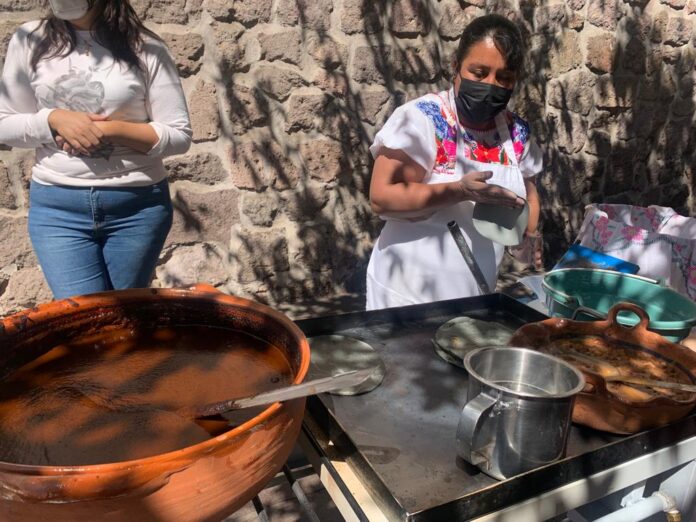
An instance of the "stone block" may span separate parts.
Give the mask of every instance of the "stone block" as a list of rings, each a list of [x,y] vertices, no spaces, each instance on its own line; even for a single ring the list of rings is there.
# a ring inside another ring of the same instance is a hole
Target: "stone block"
[[[323,36],[321,37],[313,36],[308,39],[307,47],[309,55],[323,68],[330,71],[340,68],[346,68],[348,59],[348,47],[329,37]]]
[[[28,264],[37,265],[33,252],[28,233],[26,217],[13,217],[0,215],[0,268],[6,267],[14,263],[20,267]]]
[[[537,7],[534,12],[534,27],[537,33],[542,32],[548,32],[555,33],[561,28],[567,26],[567,19],[565,5],[563,4],[553,4],[547,6]]]
[[[695,109],[694,102],[693,98],[686,98],[676,97],[672,103],[672,113],[675,118],[682,119],[688,118],[689,119],[694,115]]]
[[[677,10],[682,9],[686,6],[686,0],[660,0],[660,3],[667,5],[672,8]]]
[[[295,253],[293,257],[294,262],[315,271],[326,271],[336,266],[334,256],[339,250],[333,241],[327,241],[327,238],[332,238],[337,236],[337,232],[333,226],[325,223],[317,223],[301,227],[297,234],[300,241],[300,247]],[[341,258],[337,254],[336,258]]]
[[[575,32],[567,31],[563,31],[560,35],[560,41],[548,51],[549,66],[548,77],[554,77],[569,71],[579,66],[581,62],[581,53],[578,52],[579,46],[579,37]]]
[[[331,27],[331,14],[333,10],[333,0],[279,0],[276,10],[276,19],[281,25],[298,26],[304,29],[308,29],[321,32],[328,32]]]
[[[620,15],[620,10],[618,0],[589,0],[587,16],[587,19],[591,24],[609,31],[614,31],[617,26],[617,22]]]
[[[372,125],[377,125],[383,123],[383,119],[394,110],[394,105],[392,95],[384,88],[380,86],[365,87],[360,92],[360,108],[359,113],[362,120]],[[380,114],[385,115],[380,119]]]
[[[646,72],[646,61],[647,57],[646,50],[642,41],[639,38],[631,37],[621,52],[621,62],[623,69],[641,75]]]
[[[269,103],[262,91],[256,87],[249,87],[239,84],[228,85],[227,93],[227,97],[229,104],[229,111],[228,116],[235,134],[240,135],[245,133],[253,127],[262,126],[267,124],[270,111]]]
[[[271,227],[280,208],[280,203],[277,195],[266,192],[259,193],[246,191],[241,195],[241,206],[242,212],[254,226],[265,227]]]
[[[300,61],[302,53],[302,41],[299,31],[295,29],[291,29],[278,32],[270,33],[262,33],[257,36],[261,47],[261,58],[270,61],[280,60],[289,63],[297,65]]]
[[[166,243],[167,245],[180,244],[189,244],[199,242],[215,242],[227,246],[230,240],[231,227],[239,221],[238,194],[236,190],[225,190],[203,193],[197,193],[178,187],[173,198],[174,214],[174,222]]]
[[[284,205],[284,211],[291,221],[301,223],[314,220],[317,216],[327,204],[329,200],[329,192],[323,184],[320,185],[311,183],[303,186],[298,186],[295,190],[290,191],[283,195]]]
[[[668,116],[667,112],[662,105],[649,102],[638,102],[632,113],[632,133],[634,137],[643,138],[648,138],[654,135],[655,132],[663,126]]]
[[[586,3],[586,0],[569,0],[566,2],[569,8],[573,10],[578,11],[584,8]]]
[[[437,48],[432,48],[428,46],[414,46],[403,48],[395,48],[392,56],[393,70],[394,78],[404,83],[431,83],[438,79],[442,73],[441,60]]]
[[[208,83],[199,79],[193,92],[189,97],[189,105],[191,121],[193,132],[193,141],[198,142],[214,140],[218,138],[219,134],[220,118],[217,97],[217,90],[214,84]]]
[[[184,156],[176,156],[165,161],[165,165],[169,173],[169,176],[172,181],[189,181],[206,185],[213,185],[225,181],[229,175],[222,163],[220,157],[215,154],[208,152],[203,152],[199,153],[190,153]]]
[[[232,181],[239,189],[262,191],[269,187],[273,187],[279,190],[295,187],[299,179],[299,170],[283,149],[276,142],[266,141],[268,142],[235,144],[230,151],[230,156],[232,164]]]
[[[696,0],[688,0],[686,4],[686,10],[687,14],[691,15],[692,14],[696,14]]]
[[[223,77],[231,76],[232,74],[248,69],[249,64],[245,61],[245,47],[240,40],[244,32],[244,28],[241,24],[235,23],[230,24],[220,23],[213,23],[212,27],[215,44],[215,49],[212,57],[219,67]]]
[[[13,273],[7,282],[7,285],[0,297],[0,316],[18,312],[25,309],[33,307],[39,304],[46,303],[53,300],[53,296],[40,268],[36,266],[20,268],[17,272]]]
[[[326,183],[334,181],[348,168],[348,155],[349,151],[344,150],[342,144],[336,141],[328,139],[318,139],[300,143],[300,153],[309,174],[312,178]]]
[[[616,195],[628,192],[635,189],[642,189],[644,186],[646,166],[644,161],[637,159],[635,152],[631,147],[621,147],[623,148],[614,149],[607,160],[606,180],[604,190],[606,196]]]
[[[654,14],[653,19],[653,28],[650,37],[651,41],[655,43],[660,43],[664,38],[666,34],[667,29],[668,17],[668,13],[665,11],[659,11]]]
[[[238,22],[247,27],[262,23],[266,23],[270,21],[271,17],[273,0],[205,0],[204,7],[215,20],[226,22]]]
[[[188,22],[188,13],[186,9],[186,0],[135,0],[132,5],[143,20],[160,24],[184,24]]]
[[[463,7],[458,0],[446,0],[441,4],[442,14],[439,23],[438,32],[441,37],[447,40],[459,40],[464,29],[468,24],[477,14],[477,8],[474,6]]]
[[[414,37],[418,35],[424,35],[429,32],[432,20],[428,8],[427,3],[422,0],[395,0],[393,3],[391,16],[389,22],[389,28],[392,33],[398,36],[405,37]]]
[[[346,75],[342,71],[338,70],[328,71],[324,69],[318,69],[312,81],[312,84],[323,91],[327,94],[337,97],[342,98],[348,94],[350,89]]]
[[[616,45],[616,39],[612,36],[607,34],[591,36],[587,39],[586,56],[586,66],[594,72],[601,74],[615,71],[614,70],[617,62],[616,57],[617,52]]]
[[[593,91],[596,81],[596,77],[592,74],[585,71],[573,71],[568,73],[561,79],[552,80],[548,85],[548,93],[547,98],[550,105],[559,109],[566,110],[582,114],[587,116],[594,105],[594,100]]]
[[[589,131],[585,145],[584,151],[589,154],[603,158],[607,158],[612,149],[611,138],[610,134],[602,130],[595,130],[597,129]]]
[[[195,74],[200,70],[204,49],[203,41],[200,35],[192,32],[184,34],[162,33],[161,36],[167,45],[176,62],[179,73],[182,77],[188,77]]]
[[[369,0],[344,0],[342,4],[340,23],[341,30],[348,35],[359,33],[372,34],[380,32],[383,28],[382,19],[386,16],[384,12],[386,5],[380,2],[373,2]]]
[[[1,160],[0,163],[0,209],[17,210],[17,204],[16,199],[13,193],[13,185],[9,170]]]
[[[289,263],[288,244],[283,230],[270,231],[266,230],[258,231],[251,229],[244,229],[239,232],[241,239],[235,242],[231,254],[237,282],[249,284],[265,280],[280,272],[287,272],[290,267]]]
[[[584,147],[587,136],[587,123],[586,119],[570,112],[566,112],[559,114],[550,113],[547,117],[548,127],[551,142],[555,144],[560,151],[571,154],[578,152]]]
[[[21,25],[19,21],[7,20],[0,21],[0,72],[4,64],[4,60],[7,47],[12,36],[18,27]]]
[[[306,81],[297,73],[290,69],[282,68],[277,66],[261,65],[255,69],[254,74],[258,87],[270,96],[278,100],[283,101],[287,99],[294,90],[306,85]]]
[[[47,6],[45,0],[0,0],[0,11],[28,11],[36,9],[41,9]]]
[[[693,32],[693,23],[691,19],[679,17],[669,17],[664,36],[664,43],[671,46],[677,47],[685,45],[691,39]]]
[[[609,109],[615,109],[619,108],[626,109],[631,108],[637,96],[638,84],[633,76],[613,76],[605,75],[598,77],[595,90],[595,104],[598,108]]]
[[[286,131],[291,132],[302,130],[307,131],[320,128],[322,119],[325,117],[325,109],[331,98],[317,88],[302,88],[293,92],[288,101],[288,107],[286,117]]]
[[[228,261],[228,255],[225,250],[216,245],[207,243],[200,243],[193,245],[183,245],[175,247],[169,252],[166,261],[158,266],[156,270],[156,276],[162,286],[167,287],[184,287],[203,282],[217,287],[227,282],[231,274],[231,268]]]
[[[386,58],[391,52],[391,46],[384,46],[382,49],[371,46],[357,46],[354,50],[353,58],[351,62],[351,75],[352,79],[360,83],[364,83],[385,84],[387,74],[389,67]]]

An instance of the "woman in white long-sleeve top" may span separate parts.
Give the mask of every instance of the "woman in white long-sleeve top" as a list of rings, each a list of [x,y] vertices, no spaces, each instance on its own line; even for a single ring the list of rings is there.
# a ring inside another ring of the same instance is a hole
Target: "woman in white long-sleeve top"
[[[107,290],[147,286],[172,223],[172,206],[162,158],[188,151],[192,134],[185,98],[175,64],[161,38],[144,27],[127,0],[50,0],[52,13],[42,20],[26,23],[18,29],[9,43],[0,88],[0,143],[15,147],[37,149],[30,190],[29,233],[39,262],[56,299]]]

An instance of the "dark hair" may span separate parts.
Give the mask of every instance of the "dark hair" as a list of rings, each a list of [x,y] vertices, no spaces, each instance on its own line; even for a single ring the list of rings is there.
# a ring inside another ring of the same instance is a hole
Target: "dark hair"
[[[130,4],[129,0],[87,0],[89,8],[97,7],[97,14],[91,29],[96,41],[110,51],[116,61],[142,70],[144,66],[138,56],[143,44],[142,36],[147,35],[161,41],[158,35],[145,27]],[[76,45],[76,32],[73,25],[50,14],[42,22],[32,34],[43,27],[45,30],[32,55],[31,65],[34,70],[41,59],[48,59],[58,56],[66,56],[74,50]]]
[[[491,38],[505,60],[506,67],[517,74],[521,71],[525,47],[520,30],[516,24],[503,16],[496,14],[491,14],[479,17],[470,22],[464,30],[461,37],[455,59],[457,71],[459,70],[471,47],[487,38]]]

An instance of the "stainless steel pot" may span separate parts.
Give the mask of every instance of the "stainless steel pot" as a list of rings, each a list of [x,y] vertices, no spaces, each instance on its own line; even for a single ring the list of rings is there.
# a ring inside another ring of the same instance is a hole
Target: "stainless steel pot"
[[[504,479],[552,462],[564,456],[575,396],[585,385],[583,375],[573,366],[558,358],[529,349],[512,347],[486,347],[469,352],[464,359],[464,365],[469,374],[467,403],[462,410],[457,431],[457,447],[459,456],[495,478]]]

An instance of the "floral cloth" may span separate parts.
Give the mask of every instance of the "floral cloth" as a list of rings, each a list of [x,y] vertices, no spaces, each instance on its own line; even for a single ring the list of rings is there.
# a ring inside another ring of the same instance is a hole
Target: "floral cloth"
[[[588,206],[583,224],[578,236],[579,243],[587,247],[639,265],[639,274],[656,279],[663,282],[696,301],[696,219],[679,215],[671,208],[656,206],[642,207],[627,205],[598,204]]]
[[[437,153],[434,171],[441,173],[453,172],[456,161],[457,123],[454,116],[449,110],[444,100],[422,99],[416,103],[416,107],[432,121],[435,131],[434,137]],[[463,140],[466,145],[465,154],[468,159],[484,163],[492,163],[504,165],[512,164],[506,153],[497,130],[493,136],[494,145],[488,145],[476,139],[470,132],[463,128]],[[520,163],[527,143],[529,139],[529,127],[527,123],[514,113],[508,111],[507,116],[514,151],[517,157],[517,162]]]

